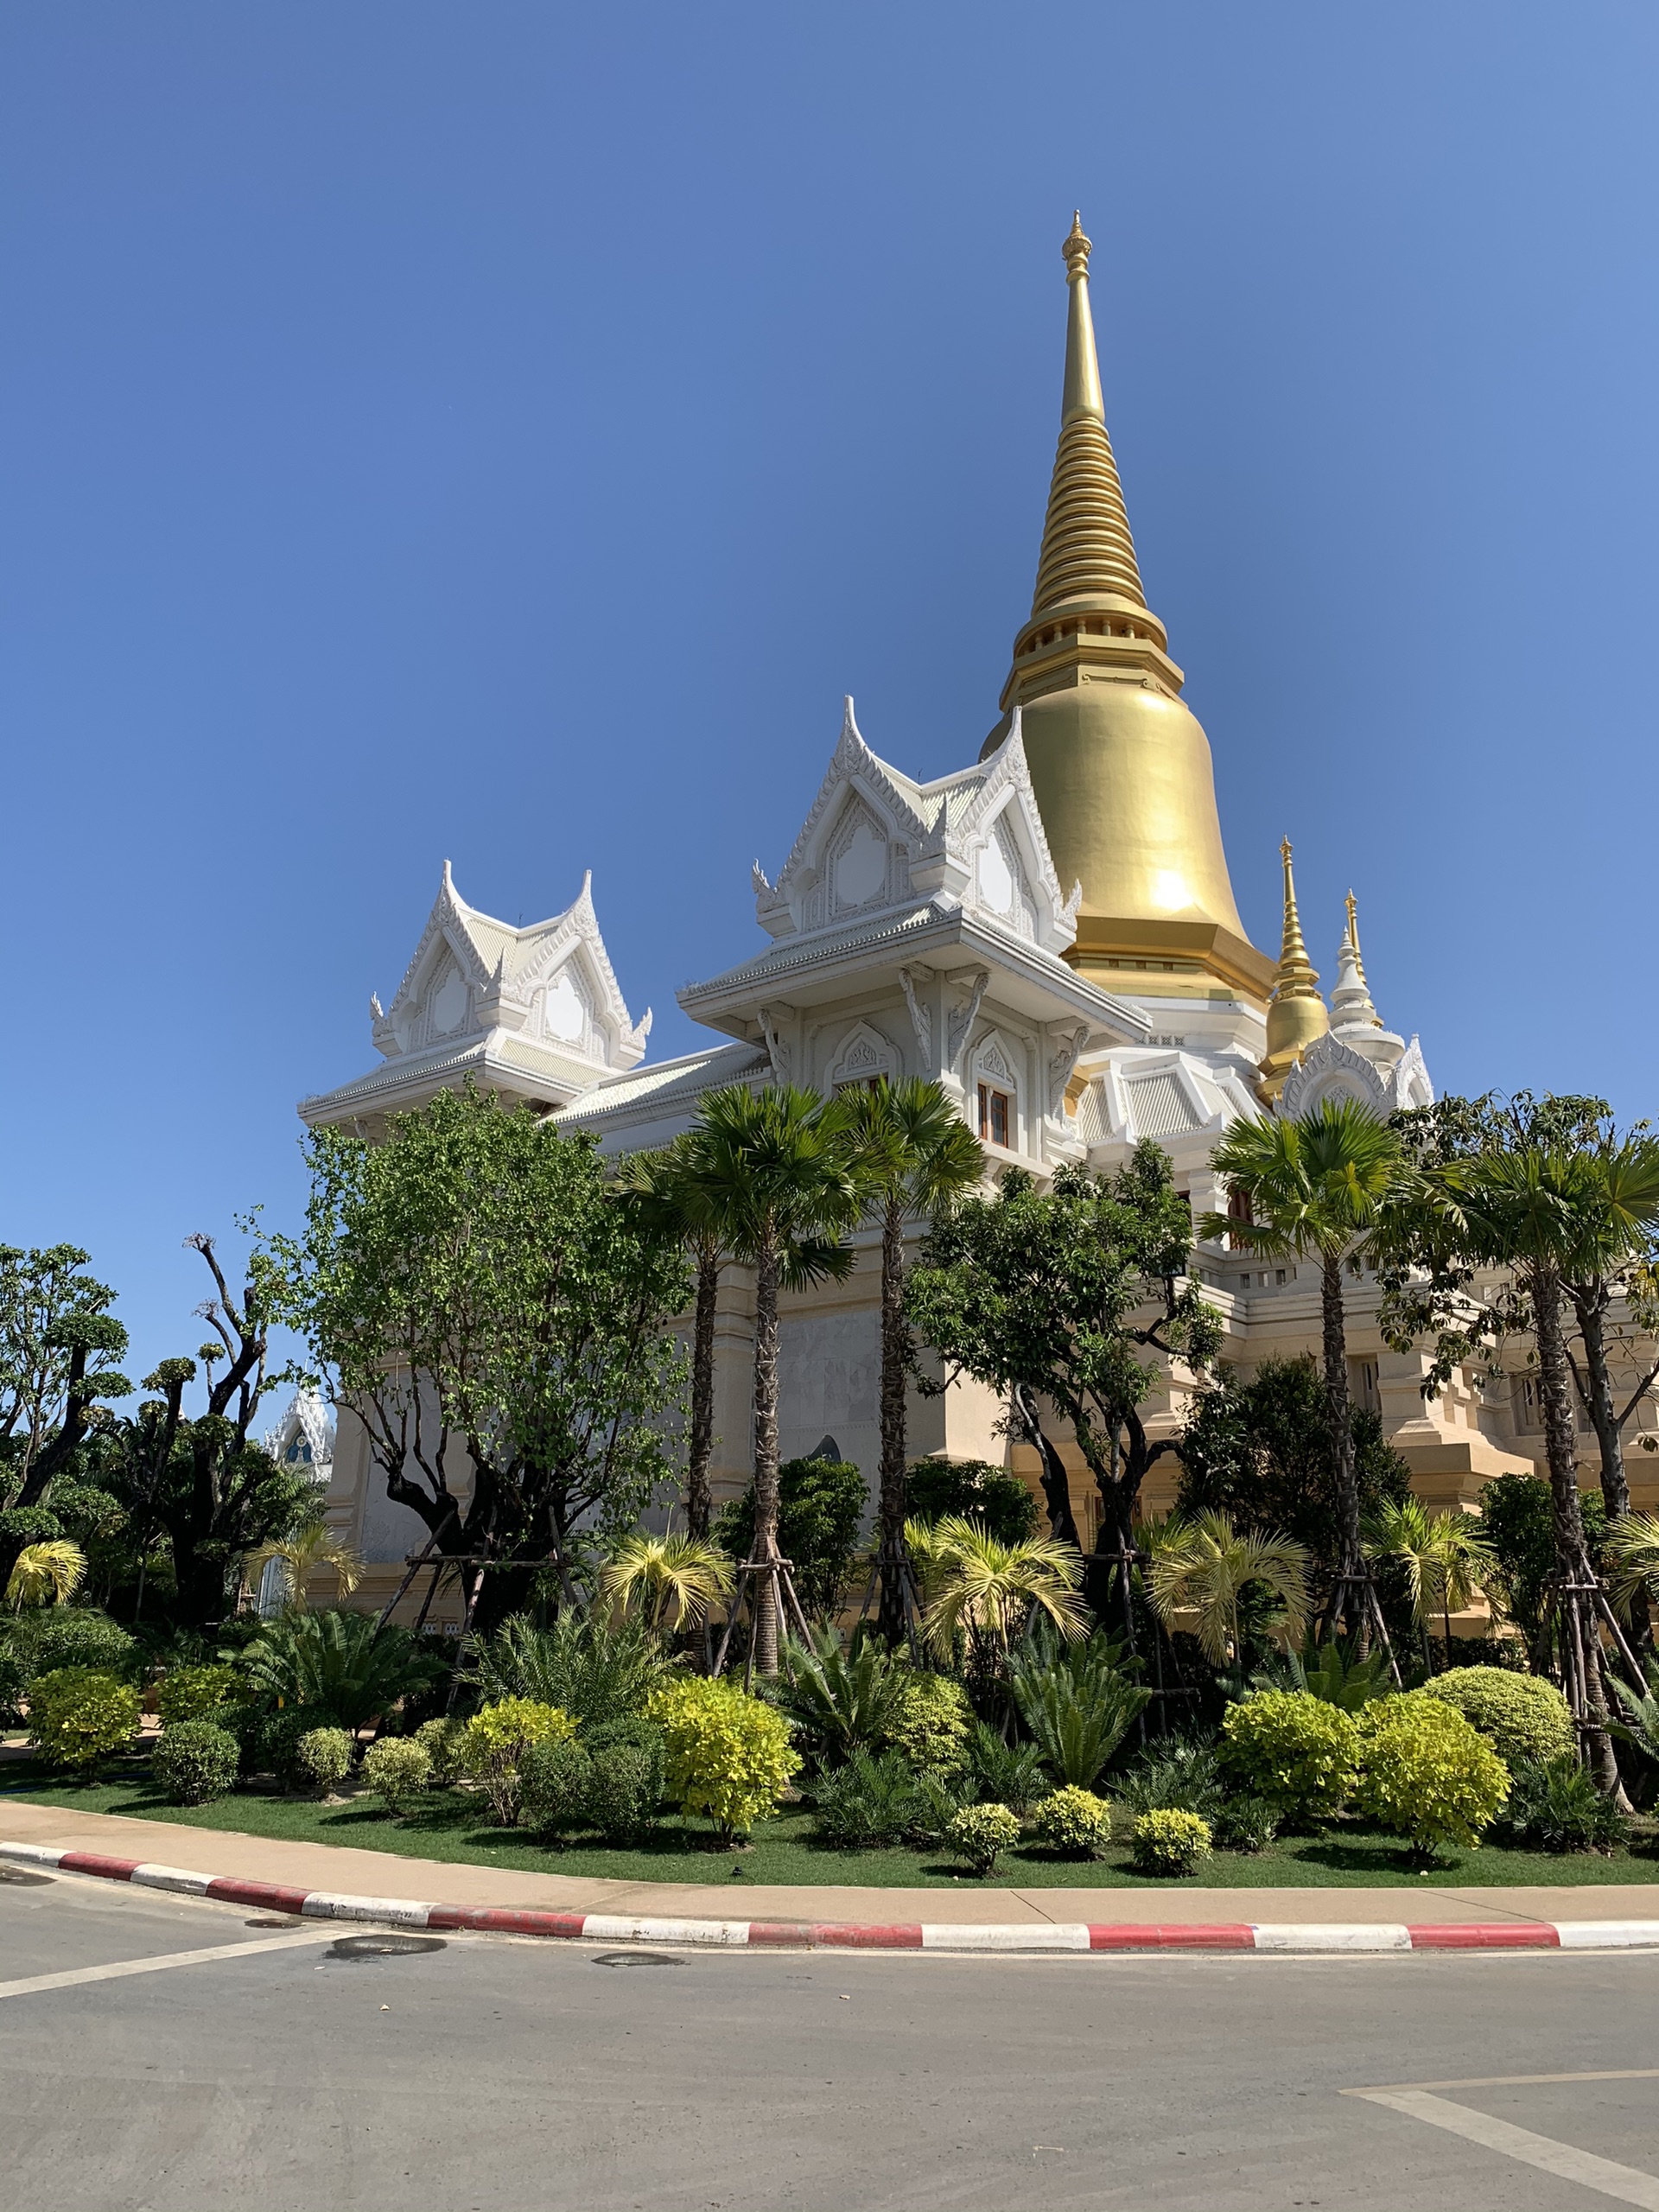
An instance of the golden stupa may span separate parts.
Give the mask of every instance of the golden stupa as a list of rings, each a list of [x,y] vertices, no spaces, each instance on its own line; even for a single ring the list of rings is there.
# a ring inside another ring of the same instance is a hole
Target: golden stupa
[[[1318,988],[1319,976],[1309,960],[1300,924],[1292,867],[1292,846],[1287,837],[1280,847],[1284,882],[1283,936],[1275,990],[1267,1014],[1265,1057],[1261,1064],[1262,1096],[1270,1101],[1277,1098],[1289,1073],[1312,1044],[1329,1031],[1329,1014]],[[1357,925],[1350,893],[1350,923],[1357,950]]]
[[[983,748],[986,755],[1004,740],[1018,706],[1034,791],[1060,883],[1082,882],[1083,898],[1072,964],[1112,989],[1155,990],[1157,996],[1234,996],[1263,1005],[1275,983],[1275,966],[1249,942],[1234,901],[1217,810],[1210,747],[1200,723],[1179,698],[1184,673],[1168,657],[1165,628],[1146,603],[1115,460],[1106,429],[1088,287],[1090,244],[1077,217],[1065,245],[1069,308],[1062,419],[1030,619],[1016,638],[1000,722]]]

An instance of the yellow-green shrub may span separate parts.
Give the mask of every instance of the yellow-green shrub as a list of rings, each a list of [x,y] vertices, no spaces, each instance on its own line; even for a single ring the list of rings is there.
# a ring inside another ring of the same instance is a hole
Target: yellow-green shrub
[[[139,1727],[141,1700],[136,1687],[87,1668],[67,1667],[36,1677],[27,1685],[30,1738],[48,1763],[71,1770],[87,1768],[128,1744]]]
[[[1112,1827],[1111,1809],[1109,1802],[1086,1789],[1069,1785],[1052,1792],[1038,1807],[1034,1824],[1038,1832],[1052,1847],[1070,1856],[1095,1857],[1110,1840]]]
[[[293,1763],[298,1773],[315,1789],[325,1792],[337,1788],[348,1776],[356,1748],[353,1736],[343,1728],[330,1726],[314,1727],[298,1738]]]
[[[1289,1821],[1314,1823],[1338,1812],[1352,1792],[1357,1775],[1359,1732],[1354,1715],[1308,1693],[1270,1690],[1255,1693],[1231,1707],[1224,1719],[1220,1756],[1229,1777],[1244,1789],[1270,1803]]]
[[[524,1753],[531,1745],[575,1737],[579,1723],[561,1707],[524,1698],[510,1697],[485,1707],[467,1722],[464,1741],[465,1770],[480,1784],[500,1825],[513,1825],[518,1818],[520,1793],[518,1766]]]
[[[724,1681],[690,1676],[654,1691],[648,1702],[647,1713],[664,1731],[666,1747],[665,1791],[687,1812],[707,1814],[727,1836],[747,1834],[756,1819],[775,1809],[803,1761],[792,1745],[789,1723],[774,1707]]]
[[[968,1765],[968,1746],[973,1719],[972,1708],[960,1683],[936,1672],[904,1669],[903,1684],[880,1738],[883,1747],[899,1750],[918,1771],[935,1770],[947,1774],[965,1772]]]
[[[464,1719],[454,1716],[431,1719],[416,1727],[412,1738],[425,1749],[430,1759],[433,1780],[441,1786],[450,1786],[466,1772],[466,1734],[467,1724]]]
[[[1209,1823],[1195,1813],[1165,1808],[1147,1812],[1135,1820],[1132,1832],[1134,1865],[1140,1872],[1182,1878],[1195,1872],[1198,1865],[1211,1855],[1212,1833]]]
[[[1568,1703],[1558,1687],[1541,1677],[1486,1666],[1453,1668],[1424,1685],[1423,1694],[1446,1703],[1490,1740],[1500,1758],[1509,1764],[1522,1758],[1546,1764],[1551,1759],[1578,1755],[1578,1735]]]
[[[151,1756],[151,1772],[173,1802],[188,1805],[209,1803],[223,1795],[235,1783],[240,1749],[236,1736],[213,1720],[203,1716],[169,1723]]]
[[[432,1777],[432,1760],[425,1746],[415,1738],[390,1738],[379,1739],[369,1748],[362,1761],[361,1777],[367,1792],[380,1798],[391,1813],[397,1815],[410,1798],[428,1788]]]
[[[156,1691],[156,1710],[165,1727],[195,1719],[215,1719],[228,1707],[236,1707],[248,1701],[251,1691],[238,1669],[225,1662],[174,1668],[160,1679]]]
[[[1510,1790],[1509,1770],[1483,1735],[1449,1705],[1422,1692],[1373,1701],[1361,1713],[1361,1774],[1355,1798],[1359,1808],[1382,1827],[1410,1839],[1421,1853],[1446,1842],[1472,1847],[1502,1808]]]
[[[945,1840],[954,1854],[966,1861],[978,1876],[987,1877],[993,1872],[998,1854],[1018,1842],[1020,1832],[1019,1820],[1007,1807],[994,1803],[979,1803],[963,1808],[951,1818],[945,1829]]]

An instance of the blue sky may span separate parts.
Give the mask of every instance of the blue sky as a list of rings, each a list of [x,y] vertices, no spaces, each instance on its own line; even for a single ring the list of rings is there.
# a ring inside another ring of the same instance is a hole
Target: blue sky
[[[654,1054],[694,1042],[673,992],[755,947],[749,862],[776,868],[811,798],[849,690],[874,748],[921,776],[966,763],[987,731],[1031,583],[1058,411],[1065,293],[1058,245],[1077,204],[1090,232],[1107,408],[1147,588],[1211,738],[1236,892],[1256,942],[1277,950],[1278,839],[1293,836],[1310,947],[1328,982],[1351,882],[1381,1011],[1422,1042],[1440,1086],[1599,1089],[1628,1117],[1650,1110],[1656,308],[1657,17],[1642,6],[1513,4],[683,7],[373,0],[259,7],[83,3],[0,10],[0,690],[10,921],[0,1240],[82,1242],[120,1292],[137,1371],[198,1338],[199,1262],[181,1241],[255,1204],[291,1219],[304,1190],[293,1102],[369,1066],[368,995],[394,989],[449,856],[466,898],[512,921],[563,908],[586,868],[629,1002],[655,1007]]]

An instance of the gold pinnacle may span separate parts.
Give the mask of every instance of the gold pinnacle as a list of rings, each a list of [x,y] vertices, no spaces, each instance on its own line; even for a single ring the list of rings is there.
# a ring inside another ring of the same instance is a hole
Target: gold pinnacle
[[[1068,284],[1087,278],[1089,259],[1092,250],[1092,242],[1083,232],[1079,211],[1074,210],[1073,226],[1063,245],[1063,255],[1066,263]]]

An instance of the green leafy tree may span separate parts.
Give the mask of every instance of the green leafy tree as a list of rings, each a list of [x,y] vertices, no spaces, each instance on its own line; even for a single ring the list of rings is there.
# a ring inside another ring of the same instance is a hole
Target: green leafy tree
[[[1042,1437],[1036,1401],[1046,1397],[1066,1421],[1103,1503],[1090,1596],[1098,1614],[1107,1611],[1113,1581],[1130,1632],[1134,1617],[1126,1565],[1134,1556],[1135,1510],[1147,1470],[1175,1446],[1173,1439],[1150,1441],[1140,1410],[1173,1360],[1202,1373],[1220,1344],[1220,1319],[1185,1275],[1192,1238],[1188,1204],[1174,1192],[1168,1157],[1148,1141],[1115,1176],[1097,1178],[1072,1164],[1060,1166],[1045,1192],[1023,1169],[1005,1169],[995,1198],[971,1198],[931,1230],[906,1289],[906,1312],[918,1338],[939,1354],[944,1373],[922,1385],[938,1391],[963,1373],[990,1387],[1011,1406],[1004,1424],[1010,1433]],[[1076,1540],[1063,1471],[1054,1452],[1044,1478],[1055,1532]]]
[[[1007,1546],[1021,1543],[1035,1534],[1039,1510],[1036,1499],[1024,1480],[1007,1469],[987,1462],[928,1459],[912,1463],[906,1483],[911,1517],[929,1526],[945,1517],[972,1518],[982,1522],[994,1538]]]
[[[1398,1198],[1407,1169],[1403,1147],[1391,1127],[1352,1101],[1328,1102],[1297,1119],[1270,1117],[1236,1123],[1213,1154],[1213,1166],[1233,1192],[1249,1199],[1249,1217],[1206,1215],[1200,1230],[1267,1256],[1312,1259],[1319,1265],[1324,1377],[1335,1466],[1338,1533],[1338,1563],[1328,1604],[1328,1619],[1335,1631],[1357,1635],[1363,1651],[1374,1629],[1387,1641],[1387,1628],[1363,1547],[1352,1409],[1347,1379],[1344,1265],[1375,1252],[1376,1236],[1389,1203]]]
[[[982,1147],[938,1083],[912,1078],[893,1085],[884,1077],[872,1089],[855,1087],[842,1093],[833,1110],[850,1144],[853,1165],[881,1235],[880,1338],[880,1462],[877,1523],[880,1631],[893,1642],[906,1633],[907,1563],[902,1536],[906,1516],[906,1384],[912,1349],[905,1307],[906,1227],[920,1217],[946,1213],[980,1182],[985,1170]]]
[[[810,1457],[783,1463],[779,1471],[776,1541],[780,1555],[789,1560],[797,1592],[808,1619],[831,1620],[845,1603],[853,1579],[857,1546],[868,1500],[868,1488],[856,1464]],[[754,1557],[754,1486],[753,1482],[740,1498],[728,1502],[716,1519],[715,1539],[722,1551],[736,1560]]]
[[[670,1435],[678,1419],[684,1362],[667,1325],[685,1301],[688,1273],[677,1243],[653,1231],[609,1192],[594,1140],[560,1131],[473,1089],[440,1094],[420,1111],[394,1117],[377,1145],[338,1128],[316,1131],[308,1141],[312,1186],[303,1232],[267,1240],[262,1281],[277,1313],[304,1338],[318,1378],[361,1425],[390,1498],[419,1516],[439,1557],[455,1560],[466,1586],[468,1624],[481,1634],[525,1602],[540,1563],[554,1560],[569,1601],[572,1541],[579,1530],[609,1535],[629,1527],[671,1470]]]
[[[840,1241],[857,1223],[865,1198],[839,1122],[816,1094],[785,1085],[756,1092],[737,1084],[707,1094],[690,1136],[696,1177],[719,1208],[730,1251],[753,1271],[755,1302],[753,1376],[754,1526],[752,1548],[743,1559],[765,1565],[781,1557],[779,1539],[779,1295],[781,1287],[846,1278],[855,1263],[852,1249]],[[762,1675],[777,1672],[779,1618],[770,1589],[756,1595],[753,1660]]]

